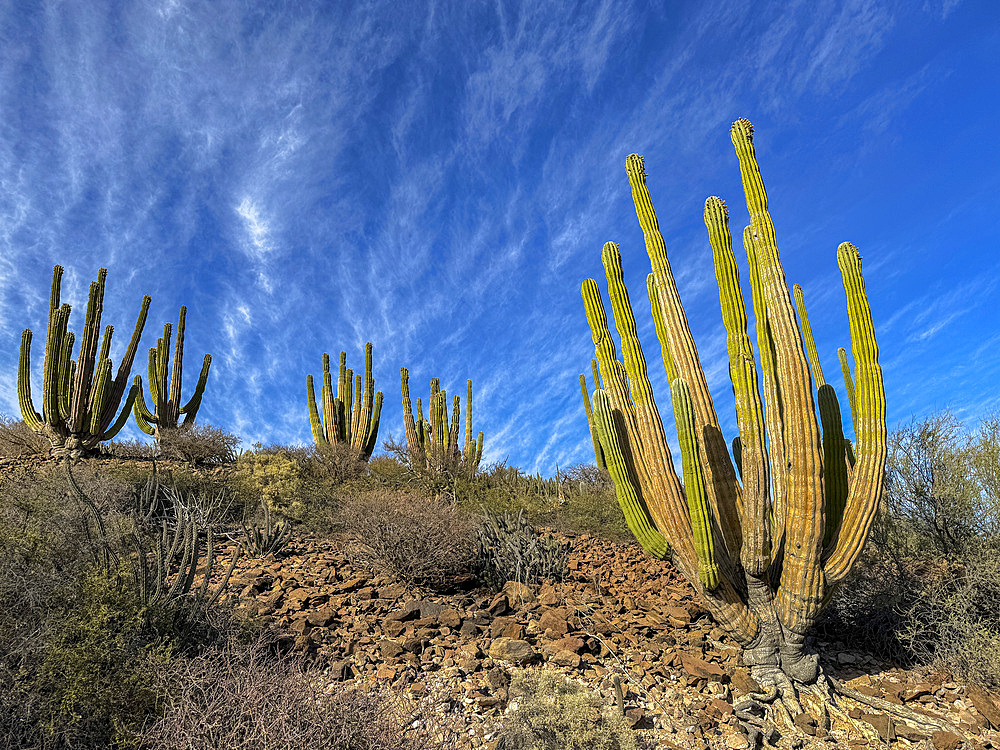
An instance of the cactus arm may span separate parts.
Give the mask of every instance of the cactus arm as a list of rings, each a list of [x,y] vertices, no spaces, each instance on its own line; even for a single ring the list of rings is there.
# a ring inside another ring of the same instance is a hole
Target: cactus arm
[[[94,373],[97,365],[96,360],[103,304],[104,283],[107,271],[103,268],[99,270],[97,281],[91,282],[83,332],[74,383],[67,428],[72,435],[84,432],[87,421],[89,404]]]
[[[855,417],[856,411],[854,382],[851,373],[848,361],[847,352],[843,346],[838,349],[838,354],[846,391],[851,411],[852,421],[856,434],[857,428]]]
[[[803,633],[814,622],[820,611],[824,581],[821,561],[824,518],[822,450],[808,363],[783,269],[780,262],[773,224],[768,210],[767,197],[755,155],[750,122],[742,119],[732,124],[731,138],[737,153],[764,295],[775,346],[775,364],[783,400],[785,435],[791,437],[785,444],[786,482],[785,543],[780,586],[775,599],[776,613],[786,629],[797,634]]]
[[[646,502],[655,508],[654,515],[671,519],[668,523],[677,523],[687,511],[687,504],[676,474],[660,416],[654,400],[645,361],[637,335],[635,321],[624,282],[620,250],[614,243],[605,243],[602,253],[602,261],[605,269],[612,311],[622,348],[622,358],[630,389],[631,400],[636,416],[638,450],[634,451],[636,457],[647,469],[650,483],[642,488]],[[687,528],[685,524],[677,528]]]
[[[416,423],[414,419],[409,388],[409,373],[407,368],[403,367],[400,371],[403,413],[405,434],[411,461],[414,465],[422,465],[423,461],[420,457],[422,450],[422,445],[417,432]]]
[[[607,469],[592,411],[585,374],[580,374],[579,378],[588,426],[592,440],[595,458],[595,464],[600,469]]]
[[[698,561],[698,579],[708,592],[718,588],[720,581],[719,567],[716,561],[712,514],[707,499],[704,476],[701,468],[693,404],[688,385],[682,378],[678,378],[670,385],[679,443],[681,449],[685,491],[692,527],[692,533]]]
[[[832,386],[825,384],[819,387],[818,400],[822,431],[824,458],[824,493],[826,506],[825,515],[824,549],[828,548],[834,539],[843,516],[849,487],[847,473],[846,444],[844,436],[840,409],[836,394]]]
[[[147,317],[152,298],[148,295],[144,295],[139,314],[128,345],[121,361],[113,383],[110,395],[106,402],[105,411],[102,417],[101,424],[105,427],[115,419],[115,413],[128,386],[135,357]]]
[[[786,479],[785,472],[784,420],[780,389],[775,364],[774,343],[770,325],[767,318],[767,307],[760,275],[757,250],[751,229],[748,225],[743,231],[743,244],[747,256],[752,295],[752,301],[756,322],[756,334],[760,356],[765,416],[765,426],[769,448],[768,463],[772,489],[772,519],[771,542],[772,558],[779,554],[784,540]]]
[[[115,422],[105,431],[94,436],[91,441],[94,446],[99,442],[114,439],[127,422],[129,417],[133,411],[135,401],[141,389],[141,378],[139,383],[132,386],[125,399],[125,402]]]
[[[360,408],[355,431],[354,443],[359,450],[364,451],[369,439],[374,391],[374,383],[372,375],[372,344],[368,341],[365,348],[365,362],[363,384],[363,390],[361,391]]]
[[[383,392],[379,391],[375,395],[372,409],[372,413],[368,435],[362,451],[362,457],[367,461],[371,456],[376,445],[380,421],[380,415],[384,398]]]
[[[312,374],[308,374],[306,379],[307,395],[307,401],[311,428],[315,445],[319,446],[327,442],[317,408],[313,378]]]
[[[91,401],[88,413],[89,419],[87,430],[91,435],[101,435],[100,417],[109,391],[110,373],[112,364],[110,359],[106,358],[99,361],[94,375],[91,393]]]
[[[43,368],[43,392],[42,415],[46,423],[53,428],[64,423],[60,416],[60,398],[68,393],[62,387],[59,364],[65,355],[65,349],[70,306],[64,305],[50,314],[49,336],[46,341]]]
[[[665,245],[648,189],[642,156],[631,154],[625,162],[637,217],[641,226],[654,277],[653,283],[669,345],[669,352],[678,376],[687,382],[691,393],[698,430],[702,462],[709,502],[720,526],[721,538],[716,540],[723,559],[728,559],[728,553],[740,549],[742,532],[738,510],[742,502],[739,484],[729,454],[729,449],[720,429],[705,375],[699,360],[697,350],[667,257]]]
[[[832,585],[843,580],[861,553],[881,498],[887,452],[887,438],[885,393],[871,313],[861,270],[861,257],[856,247],[843,242],[838,249],[838,262],[842,275],[848,303],[852,352],[855,361],[856,435],[857,442],[856,457],[840,533],[825,566],[826,575]]]
[[[349,444],[358,448],[358,437],[361,427],[360,425],[361,405],[363,395],[362,390],[362,378],[361,374],[356,374],[353,379],[354,385],[352,392],[353,403],[349,402],[347,405],[350,410]]]
[[[821,366],[818,351],[806,310],[803,291],[801,285],[795,284],[793,288],[793,294],[800,323],[806,351],[810,364],[816,389],[826,384]]]
[[[594,391],[594,425],[600,447],[607,459],[607,467],[615,486],[617,500],[624,514],[630,530],[645,550],[656,559],[666,559],[670,553],[670,546],[666,539],[659,531],[638,489],[638,484],[630,470],[630,462],[625,458],[623,444],[627,446],[627,441],[621,441],[615,428],[611,403],[606,393],[599,389]]]
[[[74,380],[76,363],[71,359],[75,336],[70,332],[66,332],[61,350],[60,362],[58,369],[59,396],[57,400],[58,412],[58,422],[63,423],[68,416],[71,401],[72,387]]]
[[[747,319],[745,303],[740,285],[728,222],[728,212],[723,201],[715,196],[706,200],[704,218],[712,249],[722,316],[727,335],[727,348],[730,378],[733,386],[740,440],[740,461],[739,474],[743,484],[742,531],[741,561],[746,573],[756,577],[762,576],[769,565],[770,539],[768,525],[765,521],[769,500],[769,474],[762,401],[759,394],[757,372],[752,343],[747,332]]]
[[[168,401],[172,423],[176,425],[179,419],[181,404],[181,391],[183,371],[183,353],[185,333],[187,308],[183,304],[180,308],[172,369],[170,379],[169,397]]]
[[[350,424],[347,421],[347,417],[351,403],[349,393],[351,385],[351,374],[346,365],[346,351],[341,351],[340,356],[338,374],[337,392],[336,397],[341,403],[346,405],[346,408],[337,412],[337,425],[334,432],[346,441],[349,437]]]
[[[190,400],[181,408],[179,413],[185,415],[184,424],[192,423],[196,420],[196,415],[201,403],[205,389],[212,359],[210,354],[206,354],[203,360],[203,365],[196,384],[196,388]]]
[[[463,456],[468,460],[471,456],[470,452],[473,447],[472,411],[473,405],[472,398],[473,392],[471,379],[467,379],[466,409],[465,432],[463,448]]]
[[[743,468],[742,461],[742,443],[739,434],[732,439],[731,448],[734,464],[742,481]]]
[[[149,410],[146,404],[142,389],[141,376],[136,375],[133,382],[138,391],[133,406],[133,410],[136,423],[140,430],[149,435],[155,435],[155,430],[154,425],[157,419],[155,415]]]
[[[676,379],[677,374],[669,348],[669,340],[659,300],[659,296],[656,290],[654,274],[650,273],[647,277],[647,295],[649,300],[656,333],[661,349],[661,356],[668,382],[672,382]]]
[[[31,396],[30,369],[30,348],[32,337],[31,329],[26,329],[22,332],[20,348],[17,386],[19,403],[22,417],[29,428],[37,432],[42,430],[45,424],[42,417],[34,408]]]

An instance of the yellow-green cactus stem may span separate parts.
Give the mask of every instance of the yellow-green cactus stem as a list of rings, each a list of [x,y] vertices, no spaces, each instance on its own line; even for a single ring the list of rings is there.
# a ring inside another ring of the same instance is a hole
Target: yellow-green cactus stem
[[[592,440],[595,458],[595,465],[600,469],[607,469],[593,416],[586,378],[584,374],[580,374],[579,378],[586,416],[590,433]]]
[[[677,378],[671,385],[672,400],[682,458],[684,485],[691,521],[694,544],[698,559],[698,575],[701,583],[709,592],[719,586],[719,569],[716,561],[712,514],[709,508],[699,453],[694,409],[688,385],[683,378]]]
[[[758,577],[763,575],[769,563],[770,537],[768,525],[765,521],[769,497],[769,478],[763,407],[758,388],[757,373],[752,343],[747,332],[747,315],[734,254],[725,203],[719,197],[710,197],[705,202],[704,219],[711,245],[723,321],[726,330],[730,378],[733,386],[740,440],[740,463],[738,469],[743,485],[741,561],[747,573]]]
[[[855,400],[855,391],[853,379],[851,373],[846,350],[843,346],[838,349],[838,358],[840,362],[841,369],[852,417],[852,422],[857,430],[855,418],[856,411]]]
[[[369,461],[377,441],[377,434],[383,397],[381,390],[373,395],[374,385],[372,374],[372,343],[367,342],[365,354],[365,374],[354,377],[353,371],[346,367],[346,352],[341,351],[338,375],[338,392],[334,397],[329,353],[323,353],[322,417],[316,403],[313,377],[307,376],[307,402],[312,433],[317,447],[332,444],[346,445],[355,449],[362,460]],[[405,371],[400,374],[404,389],[404,400],[408,395],[406,381],[407,375]]]
[[[19,404],[26,424],[49,439],[53,456],[76,459],[94,450],[100,443],[114,438],[126,422],[137,392],[135,385],[128,391],[130,372],[151,301],[148,295],[144,297],[135,328],[115,378],[111,378],[110,346],[113,328],[107,325],[101,342],[101,320],[107,269],[100,269],[97,279],[90,286],[79,355],[76,360],[71,359],[75,336],[67,330],[71,306],[60,303],[60,291],[63,268],[55,265],[52,279],[43,370],[42,413],[37,412],[31,399],[30,360],[31,331],[26,329],[22,334],[18,379]],[[123,416],[115,417],[126,396]]]
[[[821,366],[818,351],[807,314],[802,287],[796,283],[793,287],[793,293],[800,322],[806,350],[812,370],[813,376],[817,390],[826,383]]]
[[[205,355],[194,393],[186,404],[181,405],[181,389],[183,374],[183,359],[187,306],[180,307],[172,370],[169,359],[172,331],[171,323],[164,324],[163,336],[158,339],[156,347],[149,350],[148,363],[148,384],[153,410],[148,409],[140,387],[134,406],[135,420],[141,430],[158,438],[163,430],[175,429],[179,426],[193,424],[202,400],[211,364],[211,355]],[[111,339],[109,334],[104,341]]]
[[[818,389],[818,402],[821,422],[824,457],[824,490],[826,523],[823,542],[825,548],[829,546],[835,535],[842,519],[849,487],[847,473],[846,445],[838,399],[832,386],[825,384]]]

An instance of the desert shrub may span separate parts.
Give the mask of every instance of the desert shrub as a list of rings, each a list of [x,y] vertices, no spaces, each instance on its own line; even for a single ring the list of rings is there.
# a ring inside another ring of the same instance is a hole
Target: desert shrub
[[[608,699],[586,689],[578,683],[549,670],[521,670],[514,674],[510,687],[511,701],[501,729],[501,746],[506,750],[634,750],[637,746],[637,738],[625,719]]]
[[[236,458],[238,448],[240,444],[240,438],[221,429],[210,425],[193,425],[161,430],[158,439],[158,453],[160,457],[169,459],[182,460],[194,465],[219,465],[233,462]]]
[[[903,610],[903,623],[900,636],[906,648],[918,661],[955,674],[966,680],[978,683],[992,689],[1000,688],[1000,559],[993,553],[974,554],[962,563],[940,561],[935,565],[927,565],[917,578],[914,594]]]
[[[304,507],[301,496],[304,484],[299,463],[284,450],[279,450],[275,452],[259,453],[252,456],[248,463],[249,479],[265,503],[274,511],[292,518],[300,518],[304,511]]]
[[[0,458],[7,458],[33,456],[47,456],[51,447],[49,441],[42,435],[32,430],[21,420],[15,420],[0,413]]]
[[[487,515],[478,528],[474,569],[480,579],[498,589],[502,588],[507,581],[516,581],[527,584],[537,583],[544,579],[560,580],[566,572],[568,563],[568,547],[558,541],[549,534],[543,534],[526,519],[523,510],[517,514]]]
[[[367,462],[363,460],[361,451],[339,442],[335,442],[317,446],[312,457],[317,463],[317,467],[331,483],[338,484],[355,479],[365,474],[368,468]]]
[[[122,459],[152,459],[158,456],[157,446],[153,443],[140,440],[132,439],[128,440],[117,440],[103,443],[99,446],[100,454],[107,457]]]
[[[475,550],[475,523],[454,506],[397,490],[376,489],[345,500],[339,511],[339,517],[348,538],[348,553],[360,563],[376,570],[394,575],[404,581],[437,589],[445,589],[470,576]]]
[[[388,747],[415,750],[432,746],[406,727],[414,718],[393,695],[373,690],[342,688],[331,691],[323,690],[321,670],[307,668],[298,657],[290,655],[277,656],[262,638],[242,649],[213,650],[193,659],[177,659],[159,670],[158,678],[168,696],[161,717],[138,735],[139,747],[160,750],[214,750],[218,748],[240,748],[244,750],[380,750]]]

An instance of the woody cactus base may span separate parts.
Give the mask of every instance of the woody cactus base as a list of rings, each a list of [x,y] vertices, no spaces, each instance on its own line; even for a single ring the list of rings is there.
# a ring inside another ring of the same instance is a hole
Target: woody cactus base
[[[78,357],[73,360],[74,334],[68,331],[71,305],[60,303],[62,266],[56,265],[53,270],[43,370],[42,411],[38,413],[32,400],[30,351],[33,334],[29,328],[22,332],[18,376],[18,398],[23,419],[29,427],[49,439],[52,457],[76,459],[96,450],[101,442],[113,439],[127,422],[140,386],[139,380],[126,394],[130,373],[151,300],[148,295],[144,297],[133,333],[116,375],[112,379],[110,350],[114,326],[106,325],[101,339],[101,323],[107,269],[100,269],[97,280],[91,283]],[[126,405],[118,413],[123,397]]]
[[[732,125],[731,136],[738,156],[750,222],[742,236],[749,266],[758,351],[748,334],[747,315],[731,241],[726,205],[717,197],[706,200],[705,219],[714,260],[739,427],[735,465],[725,441],[670,266],[649,193],[642,157],[630,155],[625,166],[652,269],[646,284],[671,394],[684,477],[678,478],[650,384],[616,244],[606,243],[602,257],[615,324],[621,340],[622,361],[618,361],[596,281],[585,280],[582,291],[603,386],[593,393],[593,418],[601,449],[631,531],[653,557],[671,557],[711,609],[716,620],[743,646],[743,658],[764,691],[760,699],[780,697],[793,716],[802,713],[798,688],[819,683],[818,657],[803,646],[806,634],[858,558],[874,518],[882,488],[886,455],[885,398],[877,346],[857,248],[845,242],[836,250],[846,294],[854,365],[853,377],[845,364],[857,441],[856,456],[844,437],[836,394],[823,380],[800,289],[798,319],[782,266],[748,121],[740,120]]]

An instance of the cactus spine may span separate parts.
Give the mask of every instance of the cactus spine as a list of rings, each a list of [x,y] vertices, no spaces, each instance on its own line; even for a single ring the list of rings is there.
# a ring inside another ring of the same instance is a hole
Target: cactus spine
[[[149,349],[148,364],[148,382],[153,411],[147,407],[142,390],[140,377],[136,376],[134,383],[138,390],[134,405],[134,412],[136,423],[142,431],[159,439],[162,430],[177,429],[181,415],[185,415],[183,425],[193,424],[203,396],[212,359],[210,354],[205,355],[201,371],[192,397],[185,405],[181,406],[181,389],[186,318],[186,306],[180,307],[172,371],[168,383],[169,357],[172,330],[170,323],[165,323],[163,334],[157,341],[157,347]]]
[[[461,401],[459,396],[454,396],[449,419],[447,393],[440,388],[440,380],[436,378],[431,379],[428,419],[424,418],[422,400],[417,398],[417,415],[414,419],[409,387],[409,371],[405,367],[400,370],[404,427],[411,464],[416,470],[442,474],[474,476],[481,460],[484,440],[482,430],[473,440],[472,415],[472,381],[467,379],[464,443],[460,444],[461,424]]]
[[[372,342],[367,342],[365,350],[365,370],[363,380],[361,374],[355,375],[346,365],[346,352],[340,352],[337,390],[334,396],[329,354],[323,353],[322,417],[317,407],[314,384],[312,375],[307,375],[307,397],[311,427],[315,443],[318,448],[330,445],[347,445],[357,451],[362,459],[366,461],[371,457],[376,444],[383,398],[381,390],[374,394],[374,382],[372,374]]]
[[[31,393],[30,348],[33,336],[30,328],[22,332],[18,376],[19,405],[26,425],[49,438],[52,456],[76,459],[95,450],[102,441],[113,439],[128,420],[139,386],[134,384],[126,395],[130,373],[151,300],[148,295],[144,297],[133,333],[116,375],[112,380],[110,354],[113,326],[107,325],[99,342],[107,268],[100,268],[97,280],[91,283],[79,353],[76,360],[71,359],[75,336],[67,330],[71,309],[68,304],[59,304],[63,266],[56,265],[53,270],[43,371],[42,413],[36,412]],[[124,396],[125,407],[117,413]]]
[[[847,297],[855,371],[852,379],[844,353],[841,357],[858,437],[856,459],[844,434],[834,388],[825,384],[801,289],[788,290],[753,146],[750,122],[738,120],[730,131],[739,161],[751,225],[742,234],[749,265],[760,365],[759,374],[733,251],[727,208],[719,198],[708,198],[704,215],[716,272],[739,429],[730,457],[673,277],[648,190],[642,157],[628,156],[626,169],[652,267],[647,287],[665,370],[668,374],[684,472],[683,485],[677,476],[649,381],[623,276],[619,246],[607,242],[602,253],[612,311],[623,349],[619,362],[595,280],[583,282],[582,293],[604,387],[593,392],[593,424],[628,525],[645,549],[656,558],[670,555],[704,598],[719,623],[744,645],[744,659],[761,685],[776,687],[787,707],[800,709],[794,685],[815,682],[819,673],[815,656],[804,653],[802,640],[834,588],[842,582],[859,555],[879,502],[886,454],[885,399],[871,317],[856,247],[844,242],[836,252]]]

